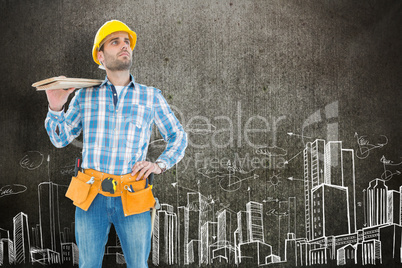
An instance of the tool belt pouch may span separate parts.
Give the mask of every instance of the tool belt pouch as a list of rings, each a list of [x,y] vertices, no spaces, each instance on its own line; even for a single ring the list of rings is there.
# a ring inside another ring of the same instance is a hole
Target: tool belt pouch
[[[86,183],[91,180],[92,177],[80,172],[79,171],[77,177],[72,177],[70,184],[66,193],[66,196],[74,202],[74,205],[86,211],[87,211],[92,202],[95,198],[98,193],[99,181],[95,180],[92,184]]]
[[[151,187],[149,187],[142,190],[141,190],[133,192],[126,191],[128,190],[123,191],[122,196],[122,201],[123,209],[125,216],[130,216],[130,215],[142,213],[150,210],[155,204],[155,199],[153,195]]]

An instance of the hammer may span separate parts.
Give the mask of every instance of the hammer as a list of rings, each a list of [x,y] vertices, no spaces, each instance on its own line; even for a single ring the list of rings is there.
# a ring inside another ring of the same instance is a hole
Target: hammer
[[[155,197],[155,203],[153,208],[152,206],[151,219],[151,238],[153,231],[155,222],[156,210],[159,210],[160,208],[160,204],[158,198]],[[153,183],[154,175],[152,172],[149,176],[149,181],[148,179],[149,185],[153,186]],[[151,190],[153,188],[152,186]]]

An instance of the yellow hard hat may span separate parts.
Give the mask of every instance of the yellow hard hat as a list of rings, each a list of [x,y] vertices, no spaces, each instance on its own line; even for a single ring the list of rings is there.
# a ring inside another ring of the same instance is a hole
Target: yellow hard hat
[[[93,50],[92,55],[93,53],[93,60],[99,65],[101,65],[97,57],[97,54],[99,50],[100,46],[100,45],[105,38],[109,35],[115,32],[123,31],[128,33],[130,41],[130,46],[132,51],[133,50],[135,46],[137,37],[135,32],[130,29],[127,25],[120,21],[116,20],[110,20],[100,27],[95,37],[94,41]]]

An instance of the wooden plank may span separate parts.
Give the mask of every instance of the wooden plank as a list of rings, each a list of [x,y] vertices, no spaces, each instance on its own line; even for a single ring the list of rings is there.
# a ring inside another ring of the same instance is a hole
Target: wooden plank
[[[45,90],[60,89],[77,88],[90,87],[99,85],[104,81],[102,80],[94,79],[76,78],[54,77],[46,79],[33,83],[32,85],[34,88],[35,86],[38,91]]]

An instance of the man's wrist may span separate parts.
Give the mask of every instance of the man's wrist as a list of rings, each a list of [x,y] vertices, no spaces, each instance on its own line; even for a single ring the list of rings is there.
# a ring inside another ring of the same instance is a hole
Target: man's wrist
[[[64,104],[63,106],[59,108],[57,107],[58,108],[52,107],[51,107],[49,103],[49,106],[48,106],[51,111],[55,112],[59,112],[63,111],[64,108]]]
[[[159,160],[154,163],[160,168],[161,172],[161,173],[165,172],[167,167],[165,163],[162,161]]]
[[[48,111],[52,114],[56,116],[62,116],[62,115],[64,111],[64,109],[60,110],[62,111],[55,111],[50,108],[50,105],[48,108]],[[64,108],[64,106],[62,107]]]

